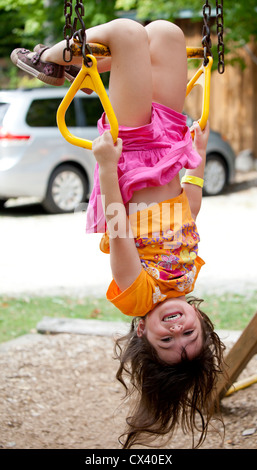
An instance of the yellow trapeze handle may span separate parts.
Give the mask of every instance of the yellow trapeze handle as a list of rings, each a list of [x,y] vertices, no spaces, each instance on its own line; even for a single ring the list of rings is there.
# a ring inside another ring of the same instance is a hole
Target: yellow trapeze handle
[[[243,379],[240,381],[234,383],[227,391],[225,395],[225,397],[229,396],[233,393],[239,390],[241,390],[250,386],[253,384],[257,383],[257,376],[256,374],[244,379]]]
[[[89,45],[93,55],[97,57],[109,57],[111,56],[111,52],[108,46],[98,43],[89,43]],[[200,58],[204,58],[204,48],[202,47],[186,47],[186,50],[188,59]],[[73,56],[82,56],[82,43],[78,40],[75,37],[71,46],[72,52]]]
[[[73,145],[89,149],[92,149],[92,141],[77,137],[70,133],[66,125],[65,116],[67,109],[78,91],[83,88],[89,88],[97,93],[107,116],[110,126],[110,130],[114,143],[117,141],[119,129],[118,126],[118,122],[106,91],[97,69],[97,59],[92,55],[86,55],[92,62],[92,66],[86,66],[84,62],[80,71],[70,87],[67,93],[63,99],[57,111],[57,124],[60,131],[64,138]]]
[[[208,119],[209,114],[210,94],[211,69],[213,62],[213,58],[208,56],[208,61],[207,65],[202,65],[200,68],[192,78],[187,85],[187,89],[186,96],[188,95],[193,88],[197,83],[202,74],[204,75],[204,80],[202,100],[202,111],[200,119],[198,121],[202,131],[205,127]],[[195,134],[192,132],[192,136]]]

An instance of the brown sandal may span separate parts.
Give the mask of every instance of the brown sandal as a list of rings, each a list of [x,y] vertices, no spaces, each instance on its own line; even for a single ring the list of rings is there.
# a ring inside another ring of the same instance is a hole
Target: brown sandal
[[[24,71],[34,76],[45,83],[51,85],[58,86],[63,85],[65,79],[64,74],[64,67],[60,65],[50,62],[45,62],[41,61],[41,56],[46,49],[46,47],[42,47],[39,51],[34,54],[29,50],[22,48],[15,49],[11,54],[10,58],[14,64]],[[31,57],[28,56],[33,54]]]
[[[64,67],[64,77],[71,83],[73,83],[74,80],[78,74],[80,70],[81,70],[79,66],[72,65],[68,65]],[[42,55],[42,52],[49,48],[47,47],[42,44],[37,44],[39,45],[35,46],[34,51],[40,54],[41,53]],[[84,88],[81,90],[88,94],[90,94],[94,91],[88,88]]]

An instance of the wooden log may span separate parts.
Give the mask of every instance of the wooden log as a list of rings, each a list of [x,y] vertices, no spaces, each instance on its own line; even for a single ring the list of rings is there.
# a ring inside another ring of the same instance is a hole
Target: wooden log
[[[217,396],[220,400],[224,397],[227,391],[233,384],[236,380],[239,375],[253,356],[253,355],[257,353],[257,311],[256,313],[248,325],[244,330],[237,341],[231,349],[225,358],[224,363],[224,370],[225,374],[219,379],[217,386]]]

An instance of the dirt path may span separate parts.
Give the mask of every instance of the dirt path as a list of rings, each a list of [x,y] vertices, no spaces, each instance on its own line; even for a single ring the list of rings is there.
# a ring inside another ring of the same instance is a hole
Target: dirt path
[[[110,336],[74,335],[67,334],[51,335],[43,335],[33,334],[1,346],[0,351],[0,413],[1,417],[0,432],[0,448],[7,449],[119,449],[118,437],[122,433],[128,405],[121,405],[123,391],[115,378],[117,364],[113,359],[113,340]],[[227,429],[223,444],[220,435],[214,432],[209,433],[203,447],[210,449],[257,449],[257,383],[226,398],[222,400],[224,422]],[[191,449],[191,436],[184,436],[179,429],[167,446],[161,447],[167,449]],[[256,373],[257,355],[250,362],[241,377],[247,377]],[[216,426],[222,433],[222,428],[217,421]]]

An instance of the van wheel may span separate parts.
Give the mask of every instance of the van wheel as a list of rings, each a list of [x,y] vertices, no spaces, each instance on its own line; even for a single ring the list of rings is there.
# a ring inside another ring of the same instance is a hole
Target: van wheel
[[[223,158],[217,154],[213,153],[208,155],[207,156],[205,169],[204,176],[204,181],[203,194],[206,196],[214,196],[220,194],[225,188],[228,176],[227,173],[227,168]]]
[[[74,211],[78,205],[86,200],[88,189],[88,183],[83,172],[76,167],[69,164],[64,164],[54,170],[49,180],[46,196],[42,204],[45,210],[50,213],[70,213]]]

